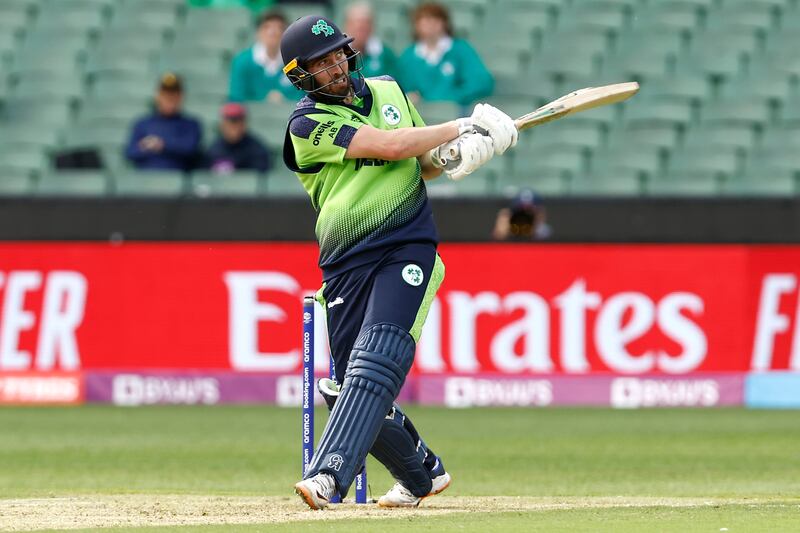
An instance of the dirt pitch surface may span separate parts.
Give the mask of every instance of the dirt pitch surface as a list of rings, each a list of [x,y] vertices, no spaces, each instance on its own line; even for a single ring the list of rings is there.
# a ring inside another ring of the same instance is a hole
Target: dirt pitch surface
[[[82,528],[245,524],[264,524],[314,520],[331,520],[361,518],[381,519],[414,516],[433,516],[454,513],[478,513],[512,511],[539,511],[596,508],[641,507],[690,507],[742,503],[758,503],[753,500],[678,498],[601,497],[593,498],[449,497],[432,498],[416,509],[382,509],[374,505],[338,504],[322,512],[310,512],[297,498],[224,496],[131,494],[127,495],[90,495],[82,496],[0,500],[0,531],[27,531],[41,529],[77,529]]]

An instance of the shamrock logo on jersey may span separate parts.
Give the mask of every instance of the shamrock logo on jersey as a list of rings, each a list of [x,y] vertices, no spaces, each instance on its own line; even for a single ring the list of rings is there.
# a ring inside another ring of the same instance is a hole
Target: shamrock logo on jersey
[[[385,104],[381,109],[382,114],[387,124],[391,125],[395,125],[399,123],[401,119],[401,114],[397,107],[391,104]]]
[[[414,264],[409,264],[404,267],[402,271],[402,276],[405,282],[415,287],[421,285],[424,279],[424,274],[422,270],[418,265]]]
[[[324,19],[319,19],[316,23],[312,28],[312,34],[317,35],[323,34],[327,37],[334,34],[334,30]]]

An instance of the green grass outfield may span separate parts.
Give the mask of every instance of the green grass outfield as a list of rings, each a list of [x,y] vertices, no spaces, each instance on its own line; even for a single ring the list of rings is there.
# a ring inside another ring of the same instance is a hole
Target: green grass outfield
[[[76,408],[0,408],[0,530],[114,525],[103,531],[416,531],[423,527],[430,531],[725,531],[800,531],[800,411],[749,411],[737,409],[616,411],[601,409],[407,409],[428,443],[442,456],[455,481],[445,494],[424,502],[418,510],[382,510],[347,504],[319,514],[304,510],[291,494],[300,469],[300,410],[269,407],[179,407],[123,408],[91,406]],[[377,499],[393,482],[376,462],[369,462],[369,483]],[[138,527],[157,524],[197,524],[192,526]],[[317,432],[321,432],[325,412],[317,415]]]

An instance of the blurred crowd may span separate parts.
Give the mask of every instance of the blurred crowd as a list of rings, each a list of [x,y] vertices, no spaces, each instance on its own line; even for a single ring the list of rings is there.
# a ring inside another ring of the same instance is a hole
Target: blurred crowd
[[[248,128],[248,106],[270,106],[298,100],[305,95],[291,85],[282,71],[283,60],[280,54],[280,40],[289,22],[278,8],[271,8],[256,18],[253,45],[237,53],[231,63],[227,102],[220,107],[217,137],[205,148],[203,142],[201,124],[184,107],[185,82],[177,73],[167,72],[158,79],[152,113],[140,118],[132,125],[125,156],[132,165],[141,170],[182,170],[206,169],[222,174],[243,170],[267,171],[273,163],[264,140]],[[414,42],[398,55],[374,33],[376,14],[368,2],[356,2],[347,7],[343,20],[345,32],[354,39],[351,46],[361,54],[362,73],[365,77],[389,75],[398,80],[413,102],[452,102],[465,108],[474,102],[491,95],[495,83],[492,76],[471,44],[454,36],[448,8],[436,3],[422,3],[409,14]],[[241,7],[242,3],[252,8],[268,3],[251,0],[191,0],[190,4],[199,7]]]

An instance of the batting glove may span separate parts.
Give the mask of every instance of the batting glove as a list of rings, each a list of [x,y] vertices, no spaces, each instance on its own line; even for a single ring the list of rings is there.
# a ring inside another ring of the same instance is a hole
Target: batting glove
[[[470,118],[472,122],[474,130],[481,134],[490,136],[494,143],[494,151],[498,154],[503,154],[507,149],[516,145],[518,137],[518,132],[513,119],[500,110],[488,104],[480,103],[476,105]]]
[[[453,180],[459,180],[478,169],[492,158],[494,154],[493,141],[491,137],[475,133],[464,133],[452,141],[443,144],[431,151],[431,160],[436,167],[442,168],[448,177]]]

